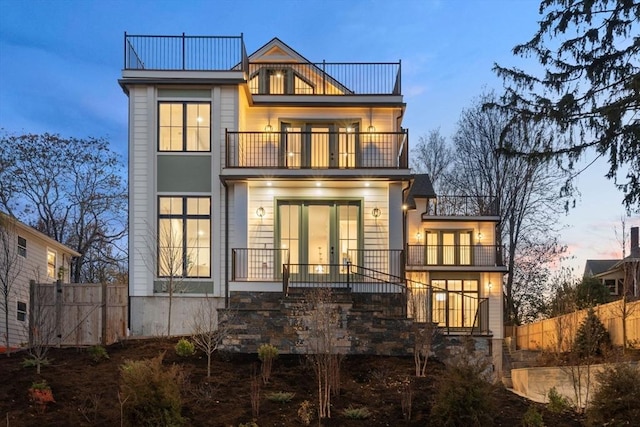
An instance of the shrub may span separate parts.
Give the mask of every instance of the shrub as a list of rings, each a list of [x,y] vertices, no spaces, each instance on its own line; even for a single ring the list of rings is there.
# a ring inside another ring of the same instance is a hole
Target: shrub
[[[41,360],[39,360],[36,358],[28,358],[23,360],[22,365],[23,368],[27,368],[38,367],[38,365],[42,366],[46,366],[50,365],[51,361],[51,359],[45,358]]]
[[[588,421],[592,425],[607,425],[611,426],[636,425],[640,419],[640,368],[631,366],[627,364],[616,364],[596,374],[599,385],[594,394],[587,412]]]
[[[527,410],[523,416],[522,425],[524,427],[543,427],[545,426],[543,418],[539,411],[533,406],[530,406]]]
[[[491,392],[493,387],[483,376],[487,366],[482,363],[473,363],[467,358],[460,358],[456,364],[448,365],[446,370],[439,380],[439,385],[434,398],[431,415],[435,425],[449,426],[472,425],[493,426],[493,405],[491,399]]]
[[[109,355],[104,347],[99,345],[95,345],[88,348],[88,352],[93,362],[97,363],[101,361],[109,359]]]
[[[51,388],[45,380],[37,382],[33,382],[29,390],[29,396],[30,400],[36,404],[38,408],[39,412],[43,413],[45,410],[48,403],[55,403],[55,402]]]
[[[261,344],[258,349],[258,355],[259,359],[262,363],[261,368],[261,373],[263,381],[266,385],[268,383],[271,373],[272,368],[273,360],[277,358],[278,354],[278,350],[275,346],[268,344]]]
[[[304,400],[300,405],[297,414],[301,422],[306,426],[310,425],[313,419],[315,410],[314,409],[314,405],[310,402],[308,400]]]
[[[601,321],[596,315],[593,309],[589,309],[586,317],[579,327],[574,344],[574,350],[578,356],[582,358],[594,356],[601,356],[605,350],[611,347],[610,337],[608,332]]]
[[[175,350],[177,355],[181,357],[187,357],[192,356],[195,352],[195,346],[192,342],[185,338],[181,338],[175,346]]]
[[[184,419],[180,416],[182,405],[180,390],[180,385],[182,381],[182,373],[179,367],[175,365],[168,367],[162,364],[164,353],[151,359],[136,361],[126,361],[121,368],[121,393],[127,401],[124,407],[124,415],[131,425],[142,426],[180,426],[184,424]]]
[[[550,412],[558,414],[571,409],[572,407],[571,402],[564,396],[557,392],[556,388],[552,387],[548,393],[548,398],[549,402],[548,404],[548,408]]]
[[[344,417],[351,419],[365,419],[369,418],[372,414],[367,407],[354,407],[350,405],[350,406],[343,411]]]
[[[271,401],[281,403],[286,403],[291,401],[295,395],[295,393],[291,392],[284,392],[280,391],[282,392],[274,392],[266,395],[266,398]]]

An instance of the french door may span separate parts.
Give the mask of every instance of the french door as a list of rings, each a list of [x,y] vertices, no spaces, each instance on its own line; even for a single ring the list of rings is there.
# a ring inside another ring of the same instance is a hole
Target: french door
[[[278,201],[278,247],[289,250],[289,260],[292,265],[290,273],[305,276],[333,275],[335,277],[346,272],[346,266],[348,262],[355,263],[359,262],[362,237],[361,226],[361,207],[359,201]]]
[[[358,135],[359,128],[357,123],[346,125],[339,125],[331,123],[293,123],[281,122],[281,129],[284,141],[282,145],[283,151],[281,158],[285,159],[283,166],[290,168],[313,168],[317,169],[338,168],[355,168],[357,159]]]

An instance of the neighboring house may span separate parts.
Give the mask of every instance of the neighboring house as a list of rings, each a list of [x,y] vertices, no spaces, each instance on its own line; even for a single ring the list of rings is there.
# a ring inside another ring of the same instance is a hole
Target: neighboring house
[[[609,290],[612,296],[621,296],[626,289],[627,295],[631,296],[640,297],[640,256],[639,227],[632,227],[630,233],[630,250],[629,255],[622,259],[604,260],[586,260],[583,277],[594,277],[600,280]]]
[[[81,255],[73,250],[14,218],[0,212],[0,273],[2,277],[1,284],[6,283],[9,289],[8,307],[9,319],[9,345],[13,348],[20,346],[28,341],[29,299],[29,282],[33,280],[39,283],[54,282],[58,280],[65,282],[70,282],[70,263],[72,258]],[[5,340],[6,334],[4,311],[0,319],[0,350],[4,350],[6,346]],[[5,307],[2,301],[0,307]]]
[[[401,63],[312,63],[276,37],[248,56],[241,37],[125,36],[125,65],[119,82],[129,99],[130,275],[131,333],[146,336],[166,331],[168,303],[167,282],[179,283],[179,291],[173,298],[172,333],[189,333],[190,316],[204,297],[214,298],[222,308],[238,293],[287,294],[296,288],[329,286],[357,293],[409,292],[414,300],[402,312],[418,321],[434,321],[449,333],[480,334],[496,339],[495,354],[501,354],[502,327],[501,284],[505,270],[494,232],[499,213],[460,209],[482,206],[486,199],[459,199],[465,205],[438,204],[453,211],[429,211],[437,200],[427,176],[410,173],[408,130],[402,127],[405,105],[401,90]],[[168,260],[177,256],[180,265],[174,270]]]

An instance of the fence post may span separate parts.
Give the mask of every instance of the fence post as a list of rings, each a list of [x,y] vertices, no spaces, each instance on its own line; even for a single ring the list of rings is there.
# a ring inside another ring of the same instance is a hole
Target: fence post
[[[33,348],[33,327],[35,319],[34,318],[34,309],[36,306],[36,300],[35,302],[36,294],[35,289],[36,285],[35,280],[29,280],[29,315],[28,332],[29,348]]]
[[[60,279],[55,282],[55,294],[54,298],[55,302],[55,325],[56,337],[58,340],[58,347],[61,347],[62,338],[61,327],[62,305],[62,283]]]
[[[108,309],[107,282],[100,283],[102,287],[101,298],[101,337],[100,341],[104,346],[109,345],[107,336],[109,332],[108,327]]]

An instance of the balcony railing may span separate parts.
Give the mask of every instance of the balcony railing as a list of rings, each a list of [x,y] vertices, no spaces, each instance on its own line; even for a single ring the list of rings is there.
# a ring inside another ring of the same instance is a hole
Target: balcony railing
[[[501,245],[407,245],[407,266],[413,266],[504,266]]]
[[[170,70],[193,71],[226,71],[234,69],[242,71],[247,69],[247,57],[242,35],[238,36],[186,36],[183,32],[182,36],[165,36],[129,35],[125,33],[124,42],[124,70]]]
[[[494,197],[486,196],[467,196],[441,195],[434,199],[427,200],[427,209],[422,217],[431,216],[496,216],[500,215],[498,199]]]
[[[408,131],[396,132],[307,132],[293,131],[271,132],[235,132],[226,130],[226,168],[308,169],[345,169],[378,168],[408,169]]]
[[[401,95],[401,61],[389,63],[296,63],[250,62],[249,67],[249,88],[252,94],[285,95]]]
[[[232,250],[232,281],[278,281],[282,279],[282,265],[288,262],[288,249],[256,248],[236,248]]]

